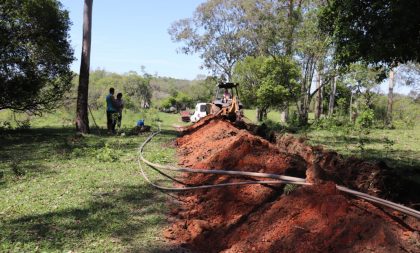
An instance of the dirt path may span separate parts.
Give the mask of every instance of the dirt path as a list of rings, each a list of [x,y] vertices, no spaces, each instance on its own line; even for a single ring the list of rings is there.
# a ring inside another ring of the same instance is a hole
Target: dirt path
[[[263,139],[220,119],[209,117],[185,130],[185,135],[177,140],[180,165],[193,168],[230,169],[245,171],[267,172],[302,177],[317,184],[305,187],[256,185],[229,187],[188,192],[180,196],[184,204],[173,206],[171,213],[175,221],[163,234],[174,243],[190,249],[194,252],[420,252],[419,221],[392,211],[381,208],[359,199],[352,198],[337,191],[335,187],[335,182],[378,196],[397,198],[400,192],[391,195],[390,171],[384,164],[367,162],[356,159],[345,159],[333,152],[328,152],[319,147],[312,147],[304,144],[303,140],[296,139],[291,136],[284,136],[278,139],[277,143],[271,143]],[[183,176],[182,181],[193,185],[240,181],[244,178],[195,174]],[[414,200],[407,198],[407,203]]]

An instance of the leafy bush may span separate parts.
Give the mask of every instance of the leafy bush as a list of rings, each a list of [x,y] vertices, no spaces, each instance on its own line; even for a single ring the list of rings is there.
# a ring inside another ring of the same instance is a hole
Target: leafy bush
[[[346,128],[348,127],[350,123],[347,117],[342,117],[336,114],[332,117],[324,118],[322,118],[318,120],[312,124],[311,129],[316,130],[327,130],[336,131],[342,128]]]
[[[13,128],[10,122],[8,121],[1,121],[0,124],[0,131],[3,130],[9,130],[13,129]]]
[[[356,126],[358,126],[360,128],[370,128],[373,126],[374,120],[374,111],[371,109],[366,109],[363,111],[357,116],[356,121]]]
[[[106,162],[113,162],[119,160],[119,151],[115,149],[110,147],[108,143],[106,143],[105,146],[97,151],[96,157],[99,161]]]

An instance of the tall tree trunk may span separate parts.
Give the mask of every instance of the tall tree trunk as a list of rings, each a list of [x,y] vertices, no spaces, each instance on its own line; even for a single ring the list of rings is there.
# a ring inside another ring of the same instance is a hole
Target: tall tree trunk
[[[288,27],[287,36],[285,44],[285,52],[286,56],[291,58],[293,54],[293,49],[294,35],[297,24],[297,22],[295,12],[295,1],[293,0],[289,0],[287,19],[288,19]],[[281,113],[281,119],[285,122],[287,122],[289,117],[289,103],[287,103],[285,108],[284,109]],[[301,8],[302,0],[297,0],[296,7],[296,12],[301,12]]]
[[[315,109],[315,119],[318,120],[319,120],[322,113],[322,99],[323,101],[321,85],[322,80],[322,76],[320,71],[318,71],[317,76],[317,80],[316,80],[318,92],[317,90],[317,97]]]
[[[258,122],[261,121],[262,121],[262,115],[261,110],[258,106],[256,109],[256,118]]]
[[[289,104],[287,101],[287,104],[286,104],[284,109],[281,111],[280,116],[280,121],[284,123],[287,123],[289,118]]]
[[[288,28],[286,41],[285,46],[285,52],[287,56],[291,56],[292,55],[293,35],[295,26],[294,17],[294,0],[289,0],[288,13]]]
[[[351,123],[352,121],[352,113],[353,99],[353,91],[351,91],[351,94],[349,108],[349,117]]]
[[[82,133],[89,133],[90,131],[89,127],[88,112],[88,99],[89,77],[90,63],[91,41],[92,14],[93,0],[85,0],[84,3],[83,28],[83,39],[80,71],[77,102],[76,119],[76,130]]]
[[[338,78],[336,74],[335,74],[333,79],[332,81],[332,85],[330,95],[329,102],[328,115],[331,116],[333,115],[334,111],[335,98],[336,90],[337,78]]]
[[[264,120],[266,117],[267,119],[267,109],[265,108],[260,108],[258,107],[256,111],[256,117],[258,122],[260,122]]]
[[[393,97],[394,79],[394,71],[391,67],[391,69],[389,73],[389,85],[388,100],[387,111],[386,124],[388,127],[392,127],[392,115]]]
[[[308,115],[311,98],[310,93],[311,95],[311,88],[313,76],[315,71],[315,67],[317,62],[314,56],[308,56],[304,65],[304,71],[302,71],[301,91],[300,100],[298,104],[299,118],[299,124],[303,126],[308,124]]]

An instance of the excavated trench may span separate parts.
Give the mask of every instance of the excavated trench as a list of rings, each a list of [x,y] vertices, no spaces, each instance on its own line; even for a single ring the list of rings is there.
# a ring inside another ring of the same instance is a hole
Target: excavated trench
[[[179,195],[181,202],[172,207],[171,213],[173,224],[164,231],[164,236],[174,244],[187,248],[195,252],[420,252],[420,220],[372,204],[337,191],[335,183],[341,184],[360,191],[407,204],[418,203],[418,187],[399,180],[384,163],[373,163],[353,158],[345,159],[336,153],[327,151],[320,147],[313,147],[289,135],[279,136],[274,144],[248,131],[249,127],[239,126],[219,118],[210,116],[186,129],[183,136],[176,140],[180,165],[196,169],[224,169],[281,174],[306,178],[313,186],[296,187],[277,185],[253,185],[206,189],[191,191]],[[190,185],[200,185],[242,181],[251,178],[200,174],[185,174],[179,179]]]

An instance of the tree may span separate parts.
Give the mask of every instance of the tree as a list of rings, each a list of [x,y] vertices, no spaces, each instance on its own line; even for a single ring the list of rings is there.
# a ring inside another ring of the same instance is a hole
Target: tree
[[[297,11],[300,11],[301,19],[296,28],[296,31],[294,45],[295,54],[300,64],[302,76],[300,79],[300,97],[297,103],[297,107],[299,115],[299,124],[304,125],[308,124],[308,118],[309,108],[313,96],[327,84],[331,80],[334,67],[330,57],[334,52],[331,48],[330,37],[319,29],[319,12],[321,4],[316,1],[305,1]],[[323,82],[320,82],[317,88],[313,91],[312,86],[312,82],[315,73],[321,74],[320,79]]]
[[[92,10],[93,0],[85,0],[84,3],[83,30],[83,38],[82,51],[80,73],[79,78],[78,95],[77,99],[76,120],[76,130],[83,133],[89,133],[88,106],[89,75],[90,63],[91,39],[92,15]]]
[[[241,95],[241,99],[244,104],[248,106],[257,106],[257,119],[261,121],[269,108],[281,108],[285,106],[287,102],[295,100],[299,95],[299,87],[298,82],[300,74],[298,66],[294,61],[287,57],[278,57],[276,58],[259,56],[261,57],[247,57],[243,60],[237,63],[234,70],[234,80],[244,84],[240,86]]]
[[[365,1],[353,0],[344,1],[342,0],[329,1],[321,16],[321,27],[331,35],[336,46],[337,53],[336,57],[341,64],[346,65],[356,62],[363,61],[370,64],[376,64],[388,66],[390,68],[389,77],[390,79],[389,84],[387,122],[388,125],[392,125],[392,112],[394,77],[394,69],[398,64],[410,61],[420,62],[420,35],[419,31],[420,23],[420,1],[403,0],[399,1],[389,0],[369,0]]]
[[[352,64],[350,65],[347,73],[343,76],[343,80],[350,89],[351,91],[351,95],[349,111],[349,115],[350,119],[354,122],[358,115],[360,110],[362,110],[366,107],[373,110],[372,97],[372,89],[379,85],[380,78],[381,74],[381,70],[374,68],[362,63],[358,63],[356,64]],[[363,104],[360,104],[359,98],[362,93],[364,98]]]
[[[420,21],[420,1],[404,0],[397,1],[391,0],[367,0],[363,1],[357,0],[331,0],[322,13],[321,18],[321,27],[331,35],[336,46],[337,53],[337,57],[342,64],[347,64],[355,62],[362,61],[373,64],[384,64],[388,66],[409,61],[420,61],[420,35],[419,31]]]
[[[289,102],[297,99],[299,95],[299,83],[300,73],[299,68],[296,62],[287,57],[278,57],[274,59],[270,57],[265,60],[261,68],[262,80],[261,85],[257,91],[257,103],[263,108],[284,108]]]
[[[191,86],[194,86],[188,89],[190,95],[194,101],[199,102],[209,102],[214,97],[216,89],[216,85],[218,82],[216,77],[212,76],[208,76],[208,77],[203,78],[200,80],[194,80]]]
[[[243,8],[240,6],[243,1],[229,0],[210,0],[199,5],[194,13],[193,18],[181,19],[172,24],[168,31],[171,37],[174,42],[183,42],[186,44],[180,49],[184,54],[195,53],[199,53],[204,62],[204,66],[212,71],[216,75],[226,75],[227,80],[231,80],[232,70],[236,62],[252,52],[252,48],[249,42],[243,38],[242,32],[246,28],[241,26],[239,19],[243,16]]]
[[[61,4],[55,0],[2,0],[0,6],[0,109],[10,109],[16,111],[30,111],[34,113],[40,113],[54,109],[58,106],[66,92],[70,90],[73,75],[69,66],[74,59],[72,50],[68,40],[68,33],[70,22],[67,11],[63,10]]]
[[[389,77],[388,96],[388,100],[387,111],[386,120],[386,124],[388,127],[392,127],[392,117],[393,99],[394,80],[394,70],[392,69],[390,69],[389,73]]]
[[[193,107],[193,99],[187,94],[183,92],[177,92],[166,98],[161,102],[161,108],[165,109],[169,109],[170,107],[174,107],[176,111],[184,110],[185,109],[189,107]]]
[[[216,74],[225,74],[230,81],[232,72],[237,62],[248,56],[270,56],[274,58],[285,56],[297,60],[300,64],[302,76],[300,80],[301,87],[299,101],[297,105],[301,124],[307,124],[309,107],[313,95],[311,87],[313,77],[317,65],[326,66],[324,72],[325,76],[329,77],[328,71],[329,64],[325,59],[329,59],[330,45],[329,37],[318,28],[318,14],[322,1],[292,0],[209,0],[198,7],[192,18],[180,20],[173,24],[169,31],[174,41],[186,43],[181,49],[185,53],[199,53],[204,60],[204,66],[212,70]],[[324,78],[320,88],[329,82],[329,78]]]
[[[336,73],[333,74],[333,79],[331,83],[331,89],[329,95],[328,112],[328,116],[332,116],[334,112],[335,100],[337,88],[337,81],[338,77]]]
[[[138,102],[140,108],[149,108],[151,104],[152,93],[152,89],[150,83],[151,77],[149,74],[145,74],[143,77],[133,73],[127,76],[124,81],[124,90],[127,95]]]

